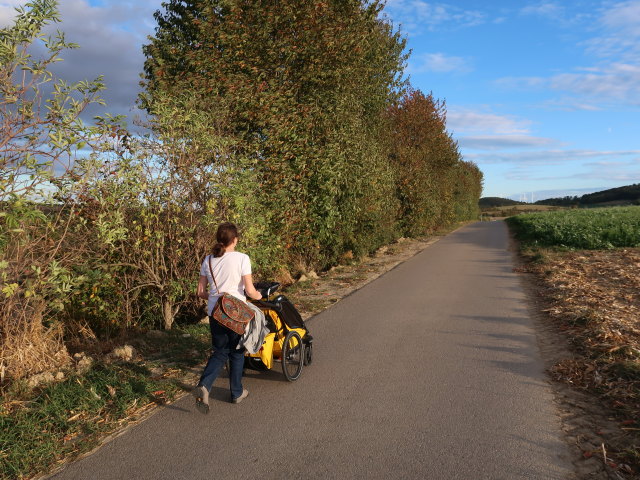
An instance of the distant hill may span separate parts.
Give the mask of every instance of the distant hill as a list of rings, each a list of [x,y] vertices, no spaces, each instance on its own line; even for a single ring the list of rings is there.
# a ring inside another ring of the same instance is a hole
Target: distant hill
[[[488,208],[510,206],[521,205],[522,202],[515,201],[510,199],[498,197],[482,197],[479,201],[479,206],[482,210],[482,208]]]
[[[535,202],[535,204],[540,205],[567,206],[580,206],[587,207],[591,206],[632,205],[640,205],[640,184],[634,184],[626,186],[619,187],[583,195],[580,197],[574,196],[570,196],[558,198],[551,198]]]

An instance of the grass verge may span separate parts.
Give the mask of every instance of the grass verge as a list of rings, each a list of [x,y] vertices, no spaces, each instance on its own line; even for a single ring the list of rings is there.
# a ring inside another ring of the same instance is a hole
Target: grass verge
[[[108,435],[140,417],[155,406],[172,400],[187,387],[183,383],[184,376],[193,366],[202,362],[209,348],[208,325],[197,325],[165,333],[160,331],[134,341],[138,353],[144,360],[117,363],[97,362],[86,372],[67,372],[67,379],[32,391],[24,382],[16,382],[0,394],[0,476],[2,480],[25,479],[54,468],[56,464],[90,451]]]

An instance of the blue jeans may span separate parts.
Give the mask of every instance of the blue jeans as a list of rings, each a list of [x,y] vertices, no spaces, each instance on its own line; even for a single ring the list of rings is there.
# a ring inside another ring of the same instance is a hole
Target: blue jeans
[[[229,374],[231,395],[232,399],[242,396],[243,391],[242,382],[242,377],[244,361],[244,348],[236,349],[241,336],[216,322],[211,316],[210,318],[210,327],[212,338],[212,344],[213,350],[198,384],[200,386],[204,386],[209,392],[215,380],[219,374],[227,359],[230,361],[230,370]]]

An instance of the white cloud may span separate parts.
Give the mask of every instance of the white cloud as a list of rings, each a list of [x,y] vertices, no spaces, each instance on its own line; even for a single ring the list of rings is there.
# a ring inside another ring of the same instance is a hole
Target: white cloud
[[[541,200],[551,198],[559,198],[567,196],[579,196],[604,190],[611,187],[593,187],[591,188],[563,189],[554,189],[538,190],[531,192],[528,191],[523,193],[508,195],[507,198],[519,201],[524,201],[528,202]]]
[[[622,171],[608,170],[604,172],[600,170],[594,170],[590,171],[565,177],[567,178],[585,180],[597,180],[611,182],[617,182],[623,184],[637,183],[640,179],[640,170],[630,171]]]
[[[565,111],[587,111],[594,112],[603,110],[603,105],[597,105],[595,99],[591,103],[583,99],[577,99],[570,96],[563,96],[565,97],[549,100],[543,104],[547,107],[553,109]]]
[[[601,58],[622,62],[636,63],[640,62],[640,1],[634,0],[615,4],[603,13],[599,21],[601,35],[585,42],[587,52]]]
[[[461,147],[476,150],[499,150],[513,148],[532,148],[547,147],[559,144],[557,140],[541,137],[536,137],[525,135],[489,135],[487,136],[472,136],[460,137],[458,140]]]
[[[80,48],[61,52],[61,56],[63,60],[52,67],[53,72],[66,81],[92,80],[103,74],[107,89],[100,94],[107,102],[106,112],[130,114],[139,91],[139,75],[143,69],[144,58],[141,49],[147,35],[152,33],[155,23],[153,16],[154,11],[160,8],[161,0],[149,0],[133,2],[129,0],[110,0],[97,5],[92,4],[87,0],[62,0],[58,5],[61,23],[51,24],[44,31],[50,33],[60,30],[64,32],[67,41],[78,44]],[[25,4],[27,0],[0,0],[0,23],[10,24],[13,14],[8,13],[11,7]],[[86,113],[88,117],[98,112],[95,109]],[[100,113],[104,113],[105,109],[100,108]]]
[[[607,161],[619,161],[621,157],[640,156],[640,150],[608,151],[586,150],[575,149],[573,150],[541,150],[521,152],[506,152],[496,153],[468,154],[464,157],[479,164],[501,164],[526,165],[555,165],[588,159],[613,159]],[[634,161],[627,164],[631,166],[638,166],[638,161]]]
[[[511,171],[506,174],[506,178],[511,181],[524,181],[545,182],[563,180],[597,180],[602,182],[615,183],[622,185],[637,182],[640,178],[640,171],[608,170],[604,172],[600,170],[589,170],[584,172],[576,173],[570,175],[538,176],[533,176],[525,171],[520,172],[516,171]]]
[[[572,195],[579,195],[617,186],[640,182],[640,150],[603,151],[574,149],[576,150],[542,150],[527,152],[492,153],[469,155],[464,155],[468,160],[472,160],[479,165],[497,165],[508,169],[503,175],[503,184],[508,185],[519,185],[526,190],[528,202],[532,192],[536,200],[544,198]],[[606,187],[570,190],[585,184],[610,185]],[[562,190],[547,190],[552,186],[557,186]],[[518,195],[508,197],[517,199]]]
[[[65,0],[61,5],[62,24],[61,29],[65,31],[68,40],[80,44],[80,49],[66,52],[59,71],[71,80],[92,79],[99,75],[104,75],[107,89],[104,95],[107,102],[107,110],[126,113],[133,105],[139,90],[139,76],[143,68],[144,57],[141,51],[141,45],[146,35],[152,31],[154,5],[145,2],[111,1],[108,7],[98,7],[89,5],[86,0]]]
[[[630,161],[612,160],[607,160],[592,162],[587,162],[582,165],[589,170],[577,174],[575,178],[586,180],[597,180],[602,179],[613,182],[627,183],[636,183],[640,181],[640,158],[637,157]]]
[[[611,105],[640,106],[640,0],[633,0],[620,3],[609,4],[608,8],[599,11],[599,16],[589,23],[596,36],[582,43],[586,54],[594,57],[594,64],[571,71],[544,77],[511,77],[497,80],[496,84],[504,87],[528,89],[548,89],[562,93],[564,98],[547,101],[546,106],[566,108],[573,110],[597,110]],[[521,13],[551,16],[561,15],[564,8],[550,1],[522,8]]]
[[[634,167],[639,168],[638,160],[637,159],[633,161],[605,161],[589,162],[583,165],[596,168],[629,167]]]
[[[547,80],[542,77],[503,77],[493,81],[497,86],[507,88],[513,88],[532,89],[544,87]]]
[[[640,36],[640,2],[636,0],[634,1],[629,1],[616,4],[605,13],[602,18],[602,23],[606,26],[613,29],[621,29],[630,34],[636,36]]]
[[[523,7],[520,11],[520,13],[526,15],[535,15],[553,18],[554,19],[558,19],[563,14],[564,10],[560,5],[550,2],[542,2],[534,5],[530,5]]]
[[[595,68],[589,73],[566,73],[555,76],[550,79],[550,87],[556,90],[568,91],[602,99],[611,99],[623,101],[629,103],[640,104],[640,66],[621,63],[614,63],[602,68]]]
[[[447,127],[457,133],[474,134],[522,135],[529,133],[529,127],[531,123],[529,120],[507,115],[500,115],[488,112],[454,107],[449,110],[447,114]]]
[[[466,73],[471,71],[470,62],[462,57],[451,56],[441,53],[425,53],[412,57],[409,61],[409,65],[407,69],[407,73],[435,72],[436,73]]]
[[[10,25],[16,13],[15,8],[25,4],[27,0],[2,0],[0,3],[0,28],[2,28]]]
[[[466,10],[450,4],[428,2],[421,0],[388,0],[385,9],[385,14],[393,19],[395,23],[401,24],[404,32],[414,36],[426,31],[432,31],[443,28],[470,27],[484,23],[486,19],[484,14],[475,10]]]
[[[567,28],[573,28],[578,25],[588,22],[589,24],[593,23],[593,17],[594,13],[588,8],[584,8],[584,5],[578,5],[577,2],[562,2],[543,1],[533,4],[527,5],[519,9],[519,14],[525,16],[535,16]]]
[[[447,114],[447,126],[451,130],[462,148],[470,150],[481,150],[494,151],[518,148],[547,148],[563,145],[556,139],[534,136],[530,134],[531,121],[526,119],[507,115],[501,115],[486,111],[453,107]],[[474,154],[474,158],[484,159],[482,155]],[[468,158],[473,155],[464,155]]]
[[[546,78],[540,77],[506,78],[500,79],[496,83],[501,86],[517,88],[546,88],[557,91],[564,92],[573,96],[571,101],[566,96],[561,102],[575,109],[598,110],[603,103],[615,102],[636,105],[640,105],[640,66],[635,64],[621,63],[611,63],[603,66],[578,69],[574,72],[560,74]],[[550,103],[561,103],[556,100]]]

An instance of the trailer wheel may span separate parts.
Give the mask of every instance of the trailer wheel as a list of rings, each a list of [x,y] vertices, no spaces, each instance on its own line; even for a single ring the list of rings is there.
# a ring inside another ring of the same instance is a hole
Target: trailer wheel
[[[288,381],[295,381],[300,377],[304,363],[305,348],[300,336],[296,331],[290,331],[286,336],[283,343],[282,352],[282,366],[284,375]]]
[[[304,365],[307,366],[311,364],[312,363],[313,345],[312,343],[308,343],[305,347],[304,352]]]

